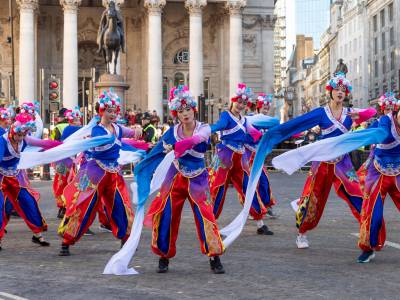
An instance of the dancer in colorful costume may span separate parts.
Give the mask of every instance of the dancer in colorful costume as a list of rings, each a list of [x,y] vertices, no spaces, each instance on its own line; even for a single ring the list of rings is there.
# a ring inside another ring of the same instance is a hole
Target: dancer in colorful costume
[[[370,153],[367,159],[361,166],[357,172],[362,190],[364,191],[366,176],[367,178],[367,172],[369,168],[369,165],[373,162],[375,145],[371,145],[370,152]],[[388,96],[387,98],[385,94],[380,97],[380,98],[378,102],[380,109],[381,116],[390,114],[396,106],[392,102],[388,100]],[[377,128],[379,125],[379,119],[373,122],[368,128]]]
[[[393,93],[385,93],[380,99],[380,104],[382,109],[391,111],[380,118],[378,127],[386,132],[381,136],[381,143],[377,144],[373,152],[373,156],[366,172],[364,200],[362,209],[360,231],[359,246],[363,251],[357,261],[361,263],[368,262],[375,256],[374,250],[381,250],[384,245],[386,237],[385,223],[383,216],[383,208],[385,199],[388,193],[396,205],[400,210],[400,116],[398,112],[400,105],[400,100],[396,99]]]
[[[113,142],[103,145],[95,147],[90,153],[90,157],[86,164],[85,168],[76,175],[74,180],[65,187],[63,195],[66,200],[66,212],[59,228],[59,233],[63,239],[60,253],[61,257],[70,255],[69,247],[78,241],[91,225],[99,208],[104,210],[111,226],[113,235],[120,240],[122,246],[129,236],[134,216],[131,206],[129,195],[125,182],[120,172],[120,166],[118,162],[121,146],[121,140],[123,136],[130,137],[135,136],[135,132],[119,125],[115,123],[121,106],[119,97],[111,90],[105,91],[99,97],[96,109],[101,117],[100,122],[92,128],[91,135],[93,137],[113,135],[115,138]]]
[[[298,248],[308,248],[309,244],[305,233],[317,226],[322,215],[332,184],[334,185],[336,193],[348,204],[355,218],[359,221],[362,204],[362,193],[348,153],[329,161],[313,162],[301,197],[296,215],[296,223],[299,231],[296,242]],[[272,151],[273,147],[295,134],[318,125],[322,131],[321,139],[338,136],[348,132],[353,122],[360,123],[369,119],[376,114],[376,110],[372,108],[364,110],[343,107],[343,99],[350,93],[352,88],[349,82],[342,73],[337,73],[327,84],[326,88],[329,92],[331,99],[328,106],[316,108],[312,111],[273,128],[265,133],[259,145],[255,160],[261,160]],[[254,180],[259,171],[259,166],[256,167],[250,176],[250,180]]]
[[[0,177],[1,181],[0,194],[0,250],[1,248],[1,240],[4,234],[8,219],[4,217],[5,213],[4,203],[6,197],[11,203],[13,208],[24,221],[34,234],[31,241],[45,247],[50,245],[42,236],[42,232],[47,230],[47,225],[38,207],[39,193],[32,188],[25,172],[17,168],[21,154],[28,145],[44,148],[52,148],[60,143],[48,140],[44,141],[27,135],[36,129],[35,122],[31,114],[24,112],[18,114],[13,122],[9,131],[4,133],[0,138]],[[19,111],[25,111],[23,108]]]
[[[377,128],[370,128],[360,131],[352,132],[328,139],[290,151],[280,156],[273,159],[273,165],[277,168],[284,170],[290,174],[305,164],[312,159],[320,161],[337,157],[361,147],[373,144],[377,144],[373,154],[372,162],[368,168],[365,188],[364,199],[362,206],[359,245],[363,252],[358,258],[357,262],[364,263],[368,262],[375,256],[374,251],[382,249],[385,241],[385,225],[383,217],[383,208],[385,197],[389,194],[399,209],[400,205],[400,191],[399,187],[400,163],[400,116],[397,112],[400,106],[400,101],[396,99],[393,93],[386,93],[381,99],[385,100],[386,105],[391,106],[391,112],[381,117]]]
[[[207,200],[208,180],[208,173],[206,169],[204,157],[207,147],[211,130],[209,125],[196,121],[197,104],[186,86],[181,86],[172,89],[170,93],[169,106],[172,115],[179,119],[179,124],[172,127],[164,134],[160,142],[149,154],[156,153],[163,150],[168,151],[175,149],[175,160],[171,164],[157,196],[153,201],[147,215],[147,219],[152,219],[152,249],[154,253],[160,256],[158,272],[163,273],[168,272],[169,259],[176,255],[176,243],[183,206],[186,199],[190,202],[192,208],[202,253],[210,256],[210,265],[213,272],[218,274],[225,273],[219,257],[223,253],[224,249],[215,218],[213,212],[213,205]]]
[[[272,194],[268,176],[267,171],[265,167],[264,167],[260,178],[255,196],[258,198],[258,202],[262,202],[267,210],[267,214],[272,217],[276,217],[276,216],[271,207],[277,203],[272,195]],[[263,93],[260,93],[257,98],[256,107],[258,114],[252,116],[246,117],[250,122],[254,118],[262,117],[268,115],[273,98],[272,94],[267,95]],[[249,161],[250,169],[251,169],[253,162],[258,142],[249,142],[244,144],[246,151],[246,155],[250,158]],[[253,126],[262,132],[267,129],[257,126]],[[273,232],[268,230],[264,233],[272,236]],[[278,120],[276,125],[280,124]]]
[[[66,210],[64,201],[62,197],[64,189],[70,181],[74,178],[76,171],[76,165],[73,158],[67,158],[62,160],[55,163],[54,164],[55,175],[53,183],[53,193],[56,200],[56,204],[59,209],[57,217],[61,219],[63,218]],[[63,141],[75,132],[81,128],[81,122],[82,114],[80,111],[79,107],[75,107],[74,110],[67,110],[63,113],[66,120],[70,123],[62,130],[62,134],[60,140]]]
[[[214,213],[217,219],[222,211],[229,183],[232,183],[239,195],[239,201],[243,205],[250,171],[249,164],[250,157],[246,155],[244,143],[256,143],[262,134],[253,127],[247,119],[241,115],[246,106],[252,106],[252,91],[244,84],[239,84],[236,92],[236,96],[231,99],[231,107],[229,111],[225,111],[221,113],[219,121],[215,124],[211,126],[212,133],[219,131],[221,134],[221,143],[216,146],[215,164],[210,172],[210,192],[212,201],[214,205]],[[262,220],[267,211],[261,199],[254,197],[250,213],[253,219],[257,221],[257,233],[269,235],[272,234]]]

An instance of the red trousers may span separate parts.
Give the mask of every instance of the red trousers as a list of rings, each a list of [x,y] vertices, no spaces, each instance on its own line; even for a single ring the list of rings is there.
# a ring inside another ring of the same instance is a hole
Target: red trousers
[[[173,169],[172,165],[169,174],[163,184],[159,193],[152,203],[146,218],[152,218],[152,249],[154,253],[162,257],[169,258],[174,257],[176,253],[176,242],[184,203],[187,198],[192,208],[201,249],[202,253],[212,257],[223,253],[224,248],[214,216],[211,203],[207,199],[207,190],[208,184],[206,171],[199,175],[193,178],[188,178]]]
[[[247,155],[235,152],[225,147],[221,150],[218,150],[217,155],[221,157],[221,162],[216,170],[210,170],[210,192],[214,207],[214,214],[217,220],[222,211],[229,183],[232,183],[239,195],[239,200],[242,205],[244,204],[245,196],[250,172],[249,167],[249,158]],[[255,220],[261,220],[267,211],[261,198],[255,195],[253,199],[250,214]]]
[[[64,208],[66,204],[62,196],[63,196],[63,192],[65,187],[67,186],[70,181],[72,181],[75,175],[75,166],[74,166],[70,169],[68,169],[63,172],[58,172],[58,171],[56,166],[56,171],[53,183],[53,193],[55,197],[57,206],[59,208]]]
[[[359,243],[358,244],[361,249],[365,251],[376,250],[380,250],[383,248],[386,238],[385,222],[383,216],[383,209],[386,196],[389,194],[398,209],[400,210],[400,185],[398,176],[388,176],[379,172],[372,163],[372,166],[368,169],[365,188],[364,200],[362,208]]]
[[[88,185],[93,191],[88,193],[84,190],[78,190],[79,183],[86,176],[76,176],[74,180],[65,188],[64,192],[67,202],[67,208],[65,216],[59,227],[59,233],[63,238],[63,244],[72,245],[79,240],[92,224],[99,210],[103,210],[115,237],[122,240],[127,240],[129,236],[134,216],[131,206],[129,195],[124,179],[119,173],[104,172],[104,174],[95,186],[91,181]]]
[[[314,162],[309,175],[307,178],[296,215],[296,224],[300,233],[304,233],[315,228],[318,224],[322,216],[332,185],[333,184],[337,195],[345,201],[349,206],[355,218],[359,221],[362,204],[362,193],[355,172],[352,168],[349,157],[345,164],[318,162]]]
[[[1,212],[0,219],[0,241],[3,236],[8,220],[6,217],[4,204],[6,198],[10,201],[13,207],[18,214],[25,222],[29,228],[34,233],[39,233],[47,230],[47,225],[38,206],[39,193],[29,187],[25,187],[21,186],[17,177],[11,176],[10,177],[1,175],[0,204]],[[18,176],[22,176],[22,172],[21,174]],[[27,181],[27,178],[23,179]]]

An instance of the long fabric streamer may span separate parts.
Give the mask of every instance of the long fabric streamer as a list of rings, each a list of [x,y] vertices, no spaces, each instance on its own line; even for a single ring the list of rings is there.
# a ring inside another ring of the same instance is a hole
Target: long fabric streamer
[[[65,143],[53,148],[43,152],[22,152],[19,164],[17,169],[24,169],[31,168],[38,165],[46,164],[64,159],[65,158],[73,156],[80,152],[85,151],[93,147],[95,147],[113,142],[116,136],[110,135],[105,136],[101,136],[80,140],[69,141],[68,143]]]
[[[131,232],[130,236],[122,248],[115,254],[114,254],[105,267],[103,274],[108,275],[135,275],[139,273],[133,268],[127,268],[134,255],[138,246],[143,228],[144,214],[144,208],[145,200],[138,189],[138,185],[135,181],[131,186],[133,194],[133,203],[138,205],[136,210],[134,223]],[[175,157],[173,151],[170,151],[164,158],[155,171],[150,186],[150,191],[147,196],[159,190],[168,170],[172,163]],[[140,185],[140,180],[137,181]]]
[[[381,143],[386,138],[387,134],[382,128],[372,128],[371,129],[367,129],[348,133],[335,137],[325,139],[284,153],[274,158],[272,161],[273,166],[277,169],[283,170],[290,175],[303,166],[312,161],[328,161],[350,152],[363,146]]]
[[[98,125],[97,124],[100,120],[99,116],[94,116],[89,123],[72,134],[64,140],[64,143],[66,143],[73,140],[79,140],[86,137],[91,135],[91,132],[94,126]]]
[[[252,201],[260,178],[266,155],[272,151],[273,143],[268,134],[264,134],[262,138],[259,143],[255,157],[253,163],[246,192],[244,205],[242,210],[236,218],[228,225],[220,230],[221,234],[227,236],[223,241],[226,248],[230,246],[241,233],[245,224],[247,220]]]
[[[246,119],[254,126],[261,128],[270,128],[280,124],[278,123],[280,123],[279,119],[261,114],[255,114],[257,115],[247,116],[246,115]]]

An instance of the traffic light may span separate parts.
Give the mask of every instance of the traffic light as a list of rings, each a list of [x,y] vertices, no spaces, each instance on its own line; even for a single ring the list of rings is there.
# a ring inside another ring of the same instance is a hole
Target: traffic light
[[[60,96],[61,92],[60,85],[60,79],[53,75],[52,74],[48,80],[48,95],[49,111],[52,112],[57,112],[60,108],[60,101],[61,97]]]
[[[55,77],[51,77],[49,80],[48,89],[49,87],[48,94],[49,101],[58,102],[60,101],[60,79]]]

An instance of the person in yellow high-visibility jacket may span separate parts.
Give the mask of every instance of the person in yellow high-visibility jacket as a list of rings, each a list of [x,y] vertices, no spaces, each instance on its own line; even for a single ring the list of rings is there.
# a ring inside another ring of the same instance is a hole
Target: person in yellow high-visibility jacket
[[[60,141],[61,139],[62,134],[64,130],[69,124],[65,118],[65,115],[64,115],[67,110],[66,108],[62,108],[59,112],[57,125],[55,127],[51,133],[50,137],[52,140],[56,140]]]

